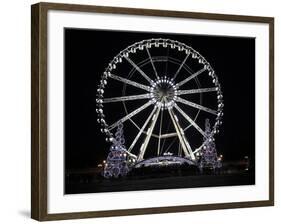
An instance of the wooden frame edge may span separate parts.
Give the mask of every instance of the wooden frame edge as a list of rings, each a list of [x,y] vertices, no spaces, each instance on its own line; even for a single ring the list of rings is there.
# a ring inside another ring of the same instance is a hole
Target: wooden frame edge
[[[270,206],[274,206],[274,18],[270,17],[245,16],[194,12],[172,11],[130,8],[110,7],[86,5],[51,3],[44,2],[35,4],[31,6],[31,99],[31,194],[31,218],[40,221],[44,221],[68,219],[74,219],[117,216],[136,215],[196,211],[253,207]],[[270,102],[269,109],[270,118],[269,125],[269,148],[270,171],[269,180],[269,200],[244,202],[224,203],[197,205],[150,208],[130,209],[102,211],[96,211],[54,214],[48,214],[47,207],[47,14],[48,10],[60,10],[89,12],[112,13],[153,16],[158,16],[202,19],[265,23],[269,24],[269,76],[269,88],[270,92],[269,101]]]
[[[188,18],[214,20],[219,20],[236,21],[247,22],[270,23],[273,19],[272,17],[240,15],[212,13],[196,12],[177,11],[165,10],[152,9],[134,8],[116,7],[104,6],[86,5],[76,4],[53,3],[45,2],[40,2],[39,5],[44,8],[48,10],[61,10],[83,12],[96,12],[103,13],[126,14],[141,15],[152,16],[169,17]]]
[[[274,205],[274,183],[275,185],[274,178],[274,174],[275,176],[274,169],[274,117],[274,66],[274,47],[275,43],[274,34],[274,18],[271,18],[270,22],[269,23],[269,167],[269,201],[271,201],[273,207]]]
[[[43,220],[47,215],[47,9],[40,4],[32,5],[31,10],[31,88],[31,160],[31,218],[38,220]]]
[[[35,30],[40,28],[38,23],[39,19],[39,14],[38,5],[33,5],[31,11],[31,28],[32,26],[31,39],[32,43],[31,44],[31,217],[38,220],[39,214],[39,199],[40,191],[37,187],[39,178],[39,167],[38,159],[39,151],[37,150],[38,144],[38,138],[36,134],[36,130],[38,127],[39,122],[38,121],[39,116],[38,109],[38,84],[37,86],[38,80],[38,71],[37,71],[39,63],[38,60],[39,57],[38,52],[39,46],[38,35]]]

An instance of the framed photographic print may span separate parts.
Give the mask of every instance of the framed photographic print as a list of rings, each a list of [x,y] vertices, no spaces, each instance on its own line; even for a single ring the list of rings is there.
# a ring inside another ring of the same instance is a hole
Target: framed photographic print
[[[49,220],[130,215],[263,206],[274,205],[274,34],[274,19],[270,17],[261,17],[125,8],[47,3],[39,3],[32,6],[32,218],[42,221]]]

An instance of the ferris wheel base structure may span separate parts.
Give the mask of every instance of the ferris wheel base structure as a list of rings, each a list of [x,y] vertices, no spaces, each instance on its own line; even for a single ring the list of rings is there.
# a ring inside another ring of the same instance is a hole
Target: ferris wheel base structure
[[[156,167],[175,165],[182,165],[186,164],[191,165],[196,165],[196,162],[190,159],[185,158],[177,156],[172,156],[169,155],[165,156],[160,156],[147,159],[141,161],[134,164],[133,167],[134,168],[149,167],[158,166]]]

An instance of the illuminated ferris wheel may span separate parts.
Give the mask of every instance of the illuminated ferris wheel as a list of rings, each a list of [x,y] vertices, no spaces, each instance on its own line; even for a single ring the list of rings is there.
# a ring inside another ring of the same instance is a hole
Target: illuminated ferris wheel
[[[97,113],[102,132],[106,134],[106,141],[114,141],[114,133],[120,123],[131,125],[126,134],[127,154],[137,163],[147,159],[170,155],[180,158],[185,158],[191,161],[196,161],[207,141],[212,141],[222,122],[223,110],[223,97],[220,84],[214,70],[204,57],[192,48],[183,43],[174,40],[158,38],[140,41],[129,46],[116,55],[108,65],[101,77],[97,92]],[[206,119],[210,119],[211,131],[207,136],[204,130],[204,123]],[[113,109],[116,104],[120,106],[118,110]]]

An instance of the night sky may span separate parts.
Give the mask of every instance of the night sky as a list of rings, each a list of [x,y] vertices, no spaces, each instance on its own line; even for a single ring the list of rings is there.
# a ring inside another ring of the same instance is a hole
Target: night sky
[[[222,127],[220,128],[221,132],[215,136],[218,153],[223,154],[225,160],[238,160],[248,155],[253,162],[255,151],[255,39],[250,38],[227,37],[192,35],[171,34],[165,33],[147,33],[75,29],[65,28],[65,35],[65,140],[65,163],[66,169],[75,169],[95,167],[106,157],[110,144],[105,142],[105,136],[100,132],[100,128],[96,121],[96,88],[102,74],[108,64],[121,50],[134,43],[145,39],[156,38],[167,38],[180,41],[190,46],[204,56],[215,70],[222,88],[224,99],[224,114]],[[113,107],[111,112],[118,115],[118,111]],[[127,129],[127,136],[130,131]]]

